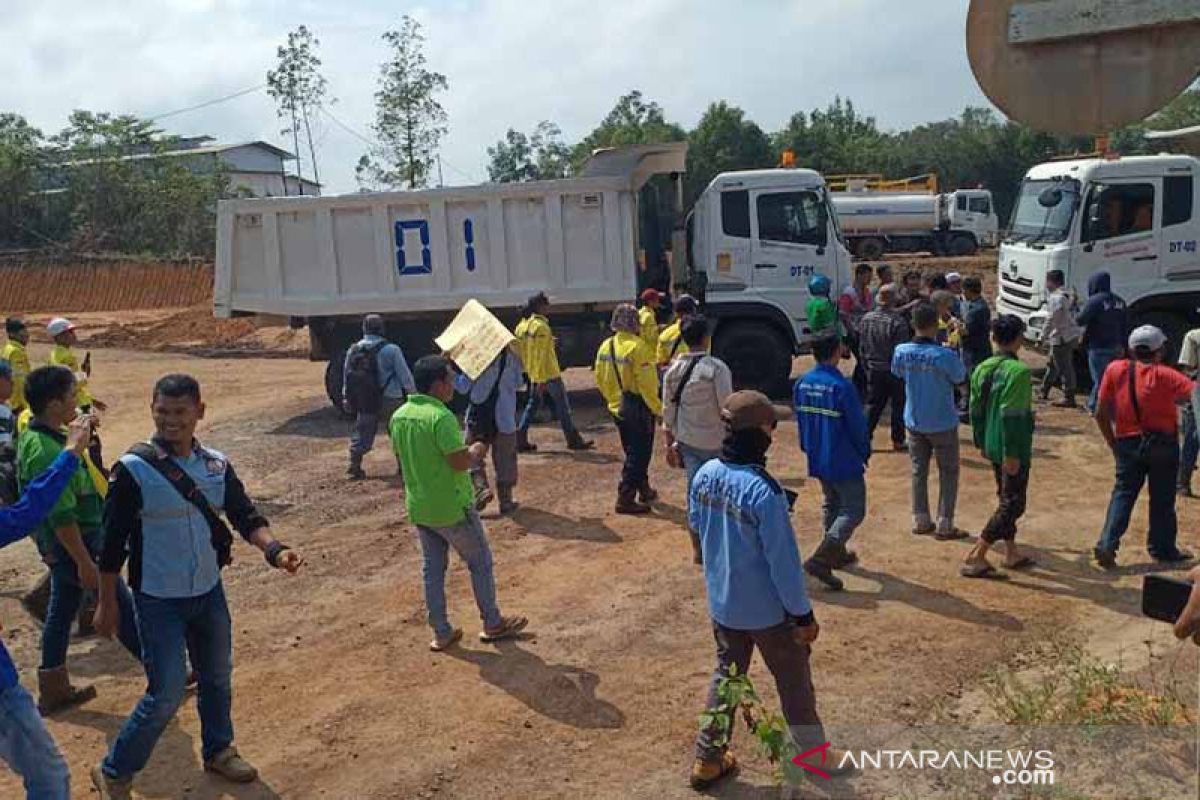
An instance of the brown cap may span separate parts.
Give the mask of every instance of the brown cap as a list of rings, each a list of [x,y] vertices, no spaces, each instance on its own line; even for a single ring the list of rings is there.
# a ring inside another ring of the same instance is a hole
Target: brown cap
[[[772,404],[768,397],[760,392],[752,390],[744,390],[731,393],[723,405],[721,417],[732,431],[745,430],[790,419],[792,413],[790,409]]]

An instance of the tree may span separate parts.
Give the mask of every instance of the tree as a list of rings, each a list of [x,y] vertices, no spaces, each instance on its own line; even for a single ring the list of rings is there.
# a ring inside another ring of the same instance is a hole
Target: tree
[[[380,144],[373,152],[363,156],[355,169],[360,185],[417,188],[427,186],[439,143],[448,130],[446,113],[437,99],[437,94],[449,88],[445,75],[427,69],[423,46],[425,40],[418,22],[406,14],[399,30],[387,31],[382,38],[392,50],[392,58],[381,66],[379,88],[376,94],[376,118],[373,129]]]
[[[688,134],[687,172],[685,185],[687,197],[686,202],[690,206],[717,173],[726,171],[770,167],[778,162],[768,137],[757,124],[744,118],[743,110],[720,101],[711,104],[693,131]]]
[[[783,130],[774,137],[778,151],[789,149],[795,153],[797,166],[814,169],[826,174],[858,173],[880,171],[883,167],[889,136],[879,131],[873,117],[859,115],[852,101],[837,97],[823,110],[814,110],[810,113],[800,112],[793,115]]]
[[[289,121],[289,125],[280,132],[284,135],[291,134],[297,158],[297,175],[302,177],[300,151],[299,128],[302,123],[310,154],[314,181],[320,182],[319,173],[311,127],[311,118],[327,95],[327,82],[320,72],[322,62],[316,53],[320,43],[305,26],[301,25],[294,31],[289,32],[286,45],[277,49],[278,66],[267,73],[268,94],[276,101],[278,116]],[[303,192],[303,183],[299,191]]]
[[[38,173],[42,166],[42,133],[19,115],[11,113],[0,113],[0,243],[22,244],[35,243],[39,236],[33,225],[37,214],[37,206],[33,195],[38,187]]]
[[[570,170],[570,148],[561,141],[561,129],[551,121],[541,121],[532,134],[528,135],[510,128],[506,133],[505,138],[487,149],[490,162],[488,166],[489,180],[497,183],[555,179],[566,177]]]
[[[679,124],[667,122],[662,108],[654,101],[646,102],[640,90],[633,90],[620,98],[598,127],[573,148],[572,161],[577,169],[596,148],[659,143],[685,140],[687,135]]]

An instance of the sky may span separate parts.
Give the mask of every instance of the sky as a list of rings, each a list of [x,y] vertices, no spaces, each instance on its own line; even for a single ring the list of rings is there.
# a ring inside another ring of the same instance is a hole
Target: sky
[[[0,112],[18,112],[49,136],[61,128],[74,108],[156,117],[261,85],[288,31],[303,23],[318,36],[332,103],[317,123],[317,160],[326,194],[355,191],[354,166],[370,140],[379,65],[388,55],[380,36],[410,13],[424,25],[428,66],[448,77],[449,89],[441,98],[451,128],[441,148],[446,185],[486,181],[487,149],[511,127],[529,132],[542,119],[558,123],[569,143],[585,136],[627,91],[636,88],[663,107],[669,120],[691,128],[711,101],[728,100],[769,132],[780,129],[795,111],[823,107],[836,96],[848,97],[887,130],[958,115],[966,105],[988,105],[970,72],[965,49],[966,0],[446,0],[442,2],[393,0],[5,0],[0,32]],[[173,135],[211,135],[224,142],[264,139],[291,149],[270,97],[261,89],[208,107],[162,118],[157,124]]]

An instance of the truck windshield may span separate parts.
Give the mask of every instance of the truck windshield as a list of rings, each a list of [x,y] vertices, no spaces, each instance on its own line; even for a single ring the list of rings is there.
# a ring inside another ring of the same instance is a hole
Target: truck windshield
[[[831,222],[837,241],[844,246],[848,246],[841,228],[837,213],[832,204],[830,195],[827,190],[822,190],[822,197],[827,217]]]
[[[1054,243],[1066,240],[1080,200],[1080,186],[1078,180],[1063,178],[1046,180],[1024,180],[1013,213],[1009,232],[1006,241],[1029,243]]]

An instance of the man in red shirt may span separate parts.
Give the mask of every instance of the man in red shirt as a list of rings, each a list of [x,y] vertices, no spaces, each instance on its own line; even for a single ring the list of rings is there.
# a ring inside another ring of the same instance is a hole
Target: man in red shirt
[[[1105,371],[1100,386],[1095,418],[1101,433],[1116,458],[1116,477],[1103,531],[1094,551],[1096,562],[1104,569],[1114,569],[1120,540],[1128,527],[1133,509],[1143,484],[1148,482],[1150,496],[1148,550],[1153,559],[1161,563],[1177,563],[1189,560],[1193,555],[1178,548],[1174,489],[1179,459],[1177,428],[1177,406],[1189,400],[1195,384],[1180,372],[1162,362],[1166,337],[1157,327],[1145,325],[1134,330],[1127,339],[1132,358],[1113,361]]]

